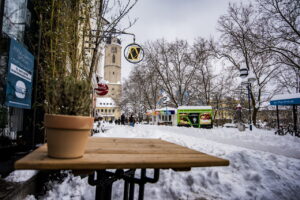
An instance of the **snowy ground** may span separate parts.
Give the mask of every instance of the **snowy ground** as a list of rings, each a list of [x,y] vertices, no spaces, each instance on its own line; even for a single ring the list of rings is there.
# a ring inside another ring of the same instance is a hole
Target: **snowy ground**
[[[210,199],[268,199],[272,200],[277,199],[300,199],[300,138],[289,136],[275,136],[273,132],[269,131],[254,129],[253,131],[240,132],[236,129],[225,128],[203,129],[146,125],[138,125],[134,128],[127,126],[115,126],[106,132],[95,135],[95,137],[128,137],[151,138],[158,138],[184,146],[209,154],[230,160],[230,166],[226,167],[193,168],[190,172],[175,172],[172,170],[161,170],[159,183],[153,184],[146,184],[145,197],[146,200],[160,199],[166,200],[170,199],[187,199],[191,200]],[[83,179],[69,175],[61,184],[51,183],[52,189],[44,196],[37,199],[94,199],[95,189],[87,184],[87,178]],[[122,199],[123,183],[118,181],[114,186],[114,190],[113,199]],[[36,199],[32,196],[28,196],[27,200]]]

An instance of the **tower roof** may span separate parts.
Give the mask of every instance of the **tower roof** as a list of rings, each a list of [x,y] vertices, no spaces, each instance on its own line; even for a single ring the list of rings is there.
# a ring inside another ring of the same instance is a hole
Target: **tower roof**
[[[120,39],[119,39],[115,37],[109,37],[106,42],[106,44],[114,44],[121,45],[121,43]]]

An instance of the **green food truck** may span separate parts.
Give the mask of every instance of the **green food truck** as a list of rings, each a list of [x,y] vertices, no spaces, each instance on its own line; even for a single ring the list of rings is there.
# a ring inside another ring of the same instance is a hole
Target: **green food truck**
[[[212,117],[213,115],[213,111],[211,106],[179,106],[177,110],[177,125],[180,126],[190,127],[203,128],[212,128],[213,126],[213,121]]]

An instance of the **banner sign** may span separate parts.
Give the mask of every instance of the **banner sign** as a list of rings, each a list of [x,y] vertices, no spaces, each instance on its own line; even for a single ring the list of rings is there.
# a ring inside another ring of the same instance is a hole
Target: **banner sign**
[[[7,82],[6,91],[6,99],[5,104],[8,106],[20,108],[30,109],[31,107],[32,82],[33,78],[34,62],[34,56],[18,42],[14,39],[10,39],[10,46],[8,64]]]

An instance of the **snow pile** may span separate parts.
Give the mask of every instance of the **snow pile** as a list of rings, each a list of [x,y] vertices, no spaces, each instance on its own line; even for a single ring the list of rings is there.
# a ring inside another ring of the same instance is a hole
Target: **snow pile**
[[[84,195],[84,199],[95,199],[95,191],[93,187],[89,186],[87,182],[87,178],[81,179],[81,177],[72,175],[73,174],[69,174],[63,181],[62,183],[57,183],[59,182],[55,181],[48,183],[48,187],[52,189],[46,193],[46,195],[42,197],[38,197],[38,199],[49,200],[59,199],[70,200],[68,199],[77,200],[81,200]]]
[[[159,183],[153,184],[147,184],[145,190],[145,200],[164,199],[168,200],[177,199],[245,199],[298,199],[300,195],[300,160],[299,149],[300,139],[289,136],[275,136],[273,132],[255,129],[253,131],[239,132],[235,129],[217,128],[208,130],[204,129],[142,125],[137,125],[136,127],[122,126],[116,126],[104,133],[96,134],[95,137],[121,137],[158,138],[184,146],[212,155],[230,160],[230,166],[221,167],[194,168],[190,171],[186,172],[176,172],[172,170],[161,170]],[[94,199],[95,188],[87,184],[87,177],[83,179],[69,175],[61,184],[51,183],[53,188],[43,197],[38,199]],[[113,192],[113,199],[123,199],[123,182],[119,182],[114,183]]]
[[[37,171],[35,170],[16,170],[12,172],[3,180],[10,182],[23,182],[28,180],[32,177],[37,174]]]
[[[275,149],[277,153],[283,154],[287,152],[281,148],[291,145],[295,152],[297,152],[295,147],[299,145],[300,139],[288,136],[286,137],[275,136],[273,132],[267,131],[263,131],[255,129],[253,132],[239,132],[235,129],[226,129],[222,128],[209,130],[173,127],[151,126],[139,126],[135,128],[128,128],[120,127],[113,129],[102,135],[102,136],[159,138],[209,154],[224,158],[229,159],[231,163],[229,167],[194,168],[189,172],[175,172],[171,170],[162,170],[160,181],[155,185],[148,184],[145,194],[145,199],[197,199],[201,198],[210,199],[295,199],[300,196],[300,160],[279,155],[270,152]],[[252,150],[257,147],[265,147],[264,151]],[[290,153],[292,157],[299,157],[299,153]],[[244,144],[247,148],[242,147]],[[120,194],[123,191],[119,190]]]

